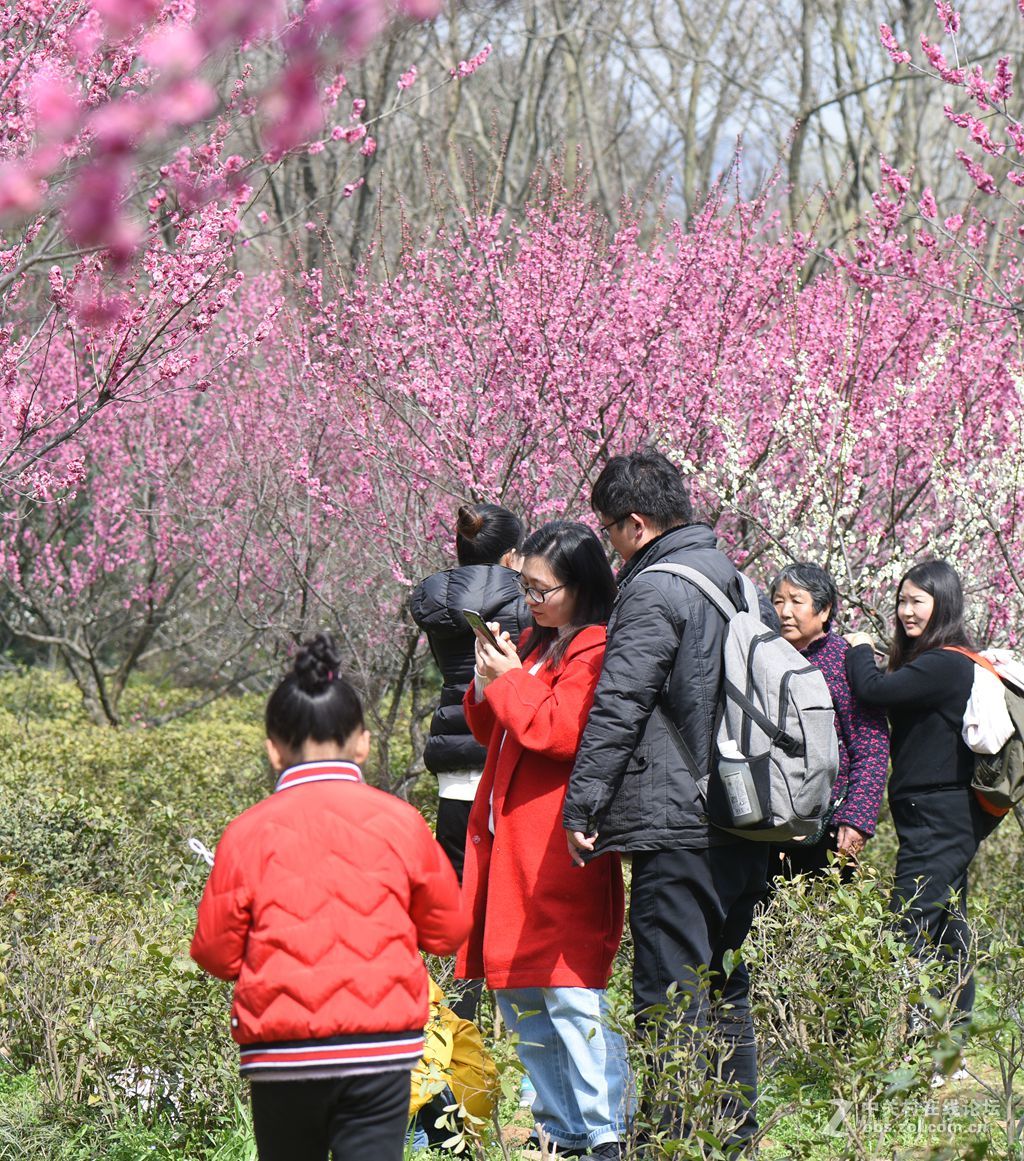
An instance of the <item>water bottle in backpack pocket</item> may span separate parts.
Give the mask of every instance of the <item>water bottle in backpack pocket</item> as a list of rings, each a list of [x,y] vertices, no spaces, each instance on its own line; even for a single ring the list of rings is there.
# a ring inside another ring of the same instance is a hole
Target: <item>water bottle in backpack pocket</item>
[[[731,825],[735,827],[750,826],[763,821],[765,814],[761,800],[765,796],[764,775],[760,794],[756,784],[751,762],[741,754],[737,745],[732,739],[725,739],[718,750],[718,771],[730,816]],[[766,755],[754,762],[766,769]]]

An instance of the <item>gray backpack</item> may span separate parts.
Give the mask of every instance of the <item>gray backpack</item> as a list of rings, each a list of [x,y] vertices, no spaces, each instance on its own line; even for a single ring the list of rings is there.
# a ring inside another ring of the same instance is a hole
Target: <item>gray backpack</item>
[[[749,579],[740,574],[749,612],[738,610],[718,586],[694,568],[662,562],[644,571],[665,571],[681,577],[699,589],[727,621],[723,655],[724,687],[716,733],[717,764],[714,773],[726,793],[709,795],[709,775],[699,771],[680,732],[666,715],[670,731],[708,806],[712,822],[731,833],[755,841],[779,842],[816,835],[827,816],[840,761],[833,702],[822,672],[759,618],[757,592]],[[715,817],[710,805],[717,800],[732,807],[728,817]],[[738,817],[750,819],[743,825],[735,825]]]

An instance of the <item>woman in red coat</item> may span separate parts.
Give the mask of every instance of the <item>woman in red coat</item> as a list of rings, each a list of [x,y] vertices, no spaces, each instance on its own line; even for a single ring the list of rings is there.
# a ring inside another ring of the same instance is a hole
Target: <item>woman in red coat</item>
[[[466,979],[484,975],[510,1028],[518,1034],[518,1053],[536,1089],[534,1118],[563,1156],[618,1157],[625,1126],[629,1078],[623,1039],[606,1027],[605,993],[622,930],[624,902],[619,857],[611,854],[576,868],[567,854],[562,823],[562,800],[602,666],[606,623],[615,595],[614,578],[595,533],[581,524],[554,521],[531,535],[524,545],[520,584],[535,621],[516,651],[504,632],[495,647],[479,640],[475,680],[463,703],[471,730],[488,748],[488,758],[469,821],[464,889],[474,919],[469,941],[459,954],[457,974]]]

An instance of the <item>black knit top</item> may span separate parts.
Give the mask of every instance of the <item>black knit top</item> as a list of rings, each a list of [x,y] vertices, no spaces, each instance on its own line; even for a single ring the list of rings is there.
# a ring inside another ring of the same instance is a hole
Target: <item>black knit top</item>
[[[971,784],[975,758],[961,737],[964,714],[974,680],[974,663],[964,655],[941,647],[929,650],[893,672],[878,670],[870,645],[861,645],[850,649],[845,660],[852,693],[866,704],[885,707],[890,721],[892,773],[889,785],[889,799],[905,797],[925,791]]]

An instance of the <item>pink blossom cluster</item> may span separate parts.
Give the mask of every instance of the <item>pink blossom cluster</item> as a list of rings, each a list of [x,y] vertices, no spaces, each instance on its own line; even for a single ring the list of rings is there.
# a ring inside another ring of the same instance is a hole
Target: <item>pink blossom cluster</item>
[[[947,35],[954,36],[960,31],[961,23],[960,15],[953,7],[949,0],[935,0],[935,6],[937,14],[942,22]]]
[[[1005,103],[1012,99],[1013,91],[1013,74],[1008,57],[1000,57],[997,62],[995,79],[989,87],[988,98],[991,103]]]
[[[200,6],[176,0],[95,0],[69,7],[60,0],[10,0],[0,17],[0,110],[7,131],[0,152],[0,221],[65,208],[65,229],[76,247],[106,249],[113,264],[123,269],[140,243],[139,229],[125,209],[135,178],[135,158],[229,107],[261,115],[268,157],[274,159],[316,137],[322,125],[322,107],[335,101],[345,79],[339,76],[322,94],[318,78],[335,54],[358,55],[381,31],[396,10],[417,20],[435,16],[440,0],[320,0],[303,4],[290,17],[280,0],[207,0]],[[201,65],[232,47],[246,48],[268,34],[278,35],[287,52],[286,64],[257,97],[243,98],[244,87],[234,89],[226,101],[200,73]]]
[[[879,25],[879,32],[880,42],[894,63],[898,65],[911,63],[912,57],[910,53],[901,48],[890,26],[884,23]]]
[[[993,156],[1001,156],[1006,150],[1006,144],[994,142],[985,123],[975,116],[969,113],[957,113],[947,104],[944,108],[944,114],[948,120],[960,127],[968,130],[972,139],[987,153]]]
[[[1017,157],[1024,157],[1024,125],[1009,113],[1007,107],[1012,98],[1014,74],[1009,57],[1003,55],[997,59],[994,75],[989,79],[981,64],[971,67],[951,66],[940,46],[921,34],[921,46],[930,67],[942,83],[965,94],[985,117],[955,109],[950,103],[944,109],[946,118],[968,133],[971,141],[989,156],[1004,158],[1011,145]],[[995,196],[1000,195],[999,180],[963,149],[956,151],[956,156],[980,192]],[[914,64],[911,55],[901,48],[891,28],[884,24],[879,27],[880,42],[894,62],[924,73],[928,70]],[[961,30],[961,15],[948,0],[935,0],[935,8],[946,35],[954,40]],[[1021,162],[1015,161],[1005,170],[1005,178],[1012,185],[1024,188],[1024,169]],[[1024,16],[1024,2],[1018,0],[1018,11]],[[1002,141],[995,131],[997,126],[1006,135]]]
[[[998,191],[995,179],[980,165],[962,149],[957,149],[954,154],[964,167],[968,174],[974,182],[979,191],[989,194],[996,194]]]
[[[926,35],[922,34],[920,40],[921,46],[931,65],[945,83],[956,86],[963,84],[966,74],[964,68],[950,67],[940,47],[932,42]]]
[[[492,45],[487,43],[478,53],[468,60],[460,60],[456,66],[450,70],[450,75],[454,77],[465,78],[473,74],[486,62],[492,51]]]

